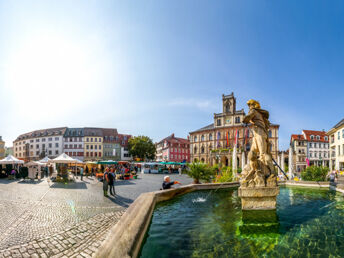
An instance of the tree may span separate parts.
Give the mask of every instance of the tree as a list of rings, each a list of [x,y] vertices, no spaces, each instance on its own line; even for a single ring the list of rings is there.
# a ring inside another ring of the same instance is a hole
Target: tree
[[[128,144],[129,150],[129,154],[135,158],[139,158],[142,160],[151,160],[155,159],[156,148],[152,141],[149,137],[145,136],[136,136],[138,137],[133,137],[129,139]]]
[[[301,176],[302,180],[309,181],[325,181],[326,179],[327,174],[330,168],[324,167],[308,166],[305,171],[301,172]]]
[[[188,169],[186,173],[192,178],[194,179],[194,183],[199,183],[201,179],[202,180],[208,182],[210,182],[212,178],[216,173],[216,170],[206,164],[202,163],[190,163],[192,164],[188,164]]]

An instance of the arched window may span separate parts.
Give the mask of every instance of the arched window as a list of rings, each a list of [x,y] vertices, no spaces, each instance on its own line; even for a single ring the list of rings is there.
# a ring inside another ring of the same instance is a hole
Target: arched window
[[[194,142],[197,142],[197,136],[194,136]]]
[[[310,137],[312,141],[314,138],[314,136],[312,135]]]
[[[210,141],[214,139],[212,139],[212,134],[210,132],[209,137],[209,139]]]
[[[320,140],[320,136],[318,134],[316,137],[317,140]]]
[[[219,131],[217,134],[217,139],[221,139],[221,133]]]
[[[197,147],[195,145],[194,150],[195,155],[197,152]]]
[[[201,148],[201,152],[203,155],[205,148],[204,150],[204,146],[202,146]]]
[[[326,135],[324,139],[326,140],[324,141],[328,141],[328,137]]]
[[[201,136],[201,141],[204,141],[204,135]]]
[[[205,161],[203,157],[201,160],[201,163],[204,163]]]
[[[268,132],[268,135],[271,139],[272,135],[272,131],[270,129]]]
[[[230,106],[228,102],[226,105],[226,108],[225,109],[228,114],[230,111]]]

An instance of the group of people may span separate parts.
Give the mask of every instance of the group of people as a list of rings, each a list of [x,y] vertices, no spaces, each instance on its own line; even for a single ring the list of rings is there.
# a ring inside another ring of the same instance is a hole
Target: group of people
[[[108,197],[108,192],[110,188],[110,194],[113,196],[115,196],[115,190],[114,183],[116,178],[115,173],[115,172],[114,168],[112,168],[106,167],[105,170],[103,177],[103,188],[104,196],[107,197]]]

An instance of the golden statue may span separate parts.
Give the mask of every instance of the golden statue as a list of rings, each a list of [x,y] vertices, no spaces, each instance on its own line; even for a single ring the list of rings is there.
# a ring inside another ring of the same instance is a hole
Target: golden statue
[[[276,186],[277,182],[276,173],[273,166],[272,157],[270,149],[270,144],[268,138],[268,133],[270,125],[269,118],[269,112],[262,109],[259,102],[251,99],[247,103],[249,109],[249,113],[244,118],[243,123],[252,125],[253,136],[252,143],[250,151],[248,155],[249,164],[245,166],[242,175],[241,181],[241,185],[245,187],[252,187],[259,186],[257,187],[270,186]]]

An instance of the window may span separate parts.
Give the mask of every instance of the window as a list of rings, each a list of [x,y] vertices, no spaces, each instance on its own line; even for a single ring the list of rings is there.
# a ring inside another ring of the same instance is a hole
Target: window
[[[86,149],[88,150],[89,149],[89,145],[86,145]]]
[[[342,138],[344,138],[344,128],[342,131]]]
[[[55,137],[55,141],[59,141],[59,137]]]
[[[77,148],[77,144],[74,144],[74,148],[76,149]]]
[[[89,138],[86,138],[86,141],[89,142]]]
[[[49,148],[52,148],[52,143],[49,143]]]
[[[194,136],[194,142],[197,142],[197,136]]]
[[[58,149],[57,151],[56,149],[55,154],[58,155],[59,153]]]
[[[317,140],[320,140],[320,136],[318,134],[316,137]]]
[[[49,155],[52,155],[52,151],[50,149],[49,151]]]
[[[270,129],[268,132],[268,135],[271,139],[272,135],[272,131]]]
[[[325,141],[328,141],[328,137],[326,136],[324,137]]]
[[[36,142],[40,142],[40,139],[36,139]]]
[[[309,144],[310,148],[312,148],[312,143]]]
[[[55,143],[55,147],[58,148],[59,147],[59,143]]]
[[[310,153],[310,158],[314,157],[313,156],[313,153],[311,151]]]
[[[46,140],[46,138],[42,138],[42,142],[45,142]]]
[[[340,138],[340,132],[338,130],[338,141]]]
[[[217,119],[217,126],[221,126],[221,119]]]
[[[99,157],[101,157],[101,152],[99,152]],[[109,156],[110,156],[110,155],[109,154]]]
[[[194,153],[197,153],[197,147],[195,145],[194,149]]]
[[[30,140],[30,143],[33,143],[34,141],[35,140]]]
[[[317,143],[314,143],[314,148],[317,148]]]
[[[91,138],[91,142],[93,142],[93,138]]]
[[[52,141],[52,140],[51,136],[49,139],[48,137],[48,141]]]
[[[210,132],[209,137],[210,142],[212,139],[212,134]]]
[[[90,145],[90,149],[94,150],[93,149],[93,145]]]
[[[240,123],[240,117],[238,116],[239,117],[235,117],[235,123]]]
[[[36,151],[36,155],[39,155],[39,151]]]
[[[204,146],[202,146],[201,148],[201,152],[203,155],[204,151]]]
[[[201,141],[204,141],[204,135],[201,136]]]
[[[95,142],[97,142],[97,138],[95,138]]]
[[[97,150],[97,145],[96,146],[95,144],[94,149]]]

